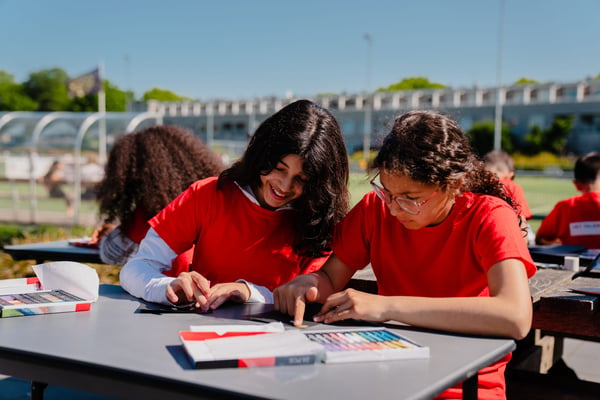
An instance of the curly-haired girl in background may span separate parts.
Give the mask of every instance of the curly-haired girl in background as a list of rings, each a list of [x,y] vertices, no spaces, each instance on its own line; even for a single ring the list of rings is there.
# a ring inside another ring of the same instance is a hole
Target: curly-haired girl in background
[[[151,226],[146,222],[161,210],[194,182],[212,176],[217,176],[223,169],[220,159],[205,143],[191,133],[173,125],[162,125],[148,128],[124,135],[117,139],[110,152],[105,169],[104,179],[98,184],[97,193],[100,214],[104,219],[104,224],[93,233],[92,242],[99,242],[101,260],[107,264],[122,265],[137,252],[139,244]],[[167,275],[176,276],[183,271],[187,271],[191,261],[192,251],[182,254],[173,261],[171,270],[164,271]]]
[[[397,118],[391,131],[386,137],[372,167],[377,173],[372,182],[374,190],[366,195],[336,227],[332,243],[333,254],[318,272],[298,277],[274,291],[275,308],[294,316],[295,325],[302,323],[306,302],[325,303],[314,321],[329,323],[346,319],[358,319],[382,322],[393,320],[416,326],[461,333],[522,338],[528,333],[531,325],[532,309],[528,280],[536,270],[523,237],[517,213],[499,181],[472,152],[469,142],[455,121],[435,112],[414,111]],[[479,372],[479,399],[505,398],[504,370],[509,356]],[[377,279],[378,296],[351,289],[343,290],[354,273],[370,263]],[[444,393],[443,397],[460,398],[461,392],[459,386]]]

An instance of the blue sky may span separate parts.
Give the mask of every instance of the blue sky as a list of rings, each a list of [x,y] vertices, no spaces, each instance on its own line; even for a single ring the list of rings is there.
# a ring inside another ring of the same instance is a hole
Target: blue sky
[[[283,96],[290,92],[299,97],[325,93],[355,93],[392,84],[406,77],[421,76],[456,88],[477,85],[485,87],[495,86],[498,80],[498,57],[500,0],[203,0],[47,0],[0,0],[0,69],[12,73],[18,83],[26,80],[29,73],[60,66],[72,77],[86,73],[102,62],[106,78],[121,89],[134,91],[137,97],[156,86],[195,99],[245,99],[267,96]],[[600,0],[505,0],[501,78],[502,83],[511,83],[522,77],[545,81],[574,82],[600,73]],[[364,39],[368,32],[372,41]]]

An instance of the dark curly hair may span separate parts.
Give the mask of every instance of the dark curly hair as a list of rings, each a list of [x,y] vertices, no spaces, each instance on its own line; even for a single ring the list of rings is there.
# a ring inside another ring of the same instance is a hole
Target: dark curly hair
[[[314,257],[322,256],[329,249],[328,244],[331,238],[334,225],[348,212],[349,204],[348,179],[349,175],[348,156],[340,128],[336,120],[328,110],[308,100],[298,100],[286,106],[263,122],[253,135],[242,157],[220,175],[219,182],[220,188],[225,181],[235,181],[242,185],[256,186],[260,184],[260,176],[270,173],[280,160],[288,154],[298,154],[303,160],[303,170],[309,181],[304,185],[303,194],[293,202],[296,213],[296,240],[293,246],[297,253],[305,256]]]
[[[484,164],[473,151],[468,138],[454,120],[438,112],[430,111],[412,111],[396,118],[393,127],[384,139],[382,147],[370,167],[371,171],[382,170],[394,174],[400,174],[421,183],[438,186],[444,190],[460,186],[460,191],[487,194],[503,199],[518,212],[517,205],[505,192],[503,186],[496,175],[486,169]]]
[[[145,212],[148,219],[153,217],[191,184],[197,180],[212,176],[216,176],[224,169],[219,157],[211,151],[207,145],[197,137],[181,128],[171,125],[159,125],[122,135],[115,142],[110,152],[106,166],[104,178],[96,187],[100,215],[109,223],[120,222],[122,232],[127,232],[132,224],[135,211],[141,207]]]

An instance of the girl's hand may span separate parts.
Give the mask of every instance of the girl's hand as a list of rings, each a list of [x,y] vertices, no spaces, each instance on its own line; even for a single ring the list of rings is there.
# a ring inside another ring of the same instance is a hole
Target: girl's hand
[[[273,293],[274,303],[274,308],[282,313],[290,315],[294,317],[294,326],[300,326],[303,324],[306,302],[315,302],[318,298],[318,275],[314,273],[312,274],[302,275],[298,276],[289,282],[276,288]]]
[[[207,300],[211,293],[210,282],[203,276],[195,271],[190,272],[183,272],[167,286],[166,293],[167,299],[174,304],[179,305],[190,303],[194,303],[195,307],[205,309],[207,302]]]
[[[222,283],[214,285],[210,289],[210,295],[202,308],[204,311],[216,309],[228,300],[240,303],[247,302],[251,295],[250,290],[246,284],[242,282],[231,282],[229,283]]]
[[[90,243],[90,244],[94,244],[99,243],[102,238],[116,228],[116,225],[108,223],[103,223],[102,225],[95,229],[91,236]]]
[[[321,310],[314,318],[315,322],[331,323],[347,319],[357,319],[378,322],[383,322],[389,320],[386,316],[387,307],[386,302],[386,298],[382,296],[370,294],[352,289],[347,289],[341,292],[335,293],[328,297]]]

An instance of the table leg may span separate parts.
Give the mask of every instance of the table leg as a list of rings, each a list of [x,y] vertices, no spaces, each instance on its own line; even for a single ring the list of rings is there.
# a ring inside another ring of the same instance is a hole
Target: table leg
[[[31,400],[43,400],[44,395],[44,391],[48,384],[42,382],[32,381],[31,384]]]
[[[462,396],[463,400],[478,400],[478,374],[476,374],[462,382],[462,392],[463,392]]]

